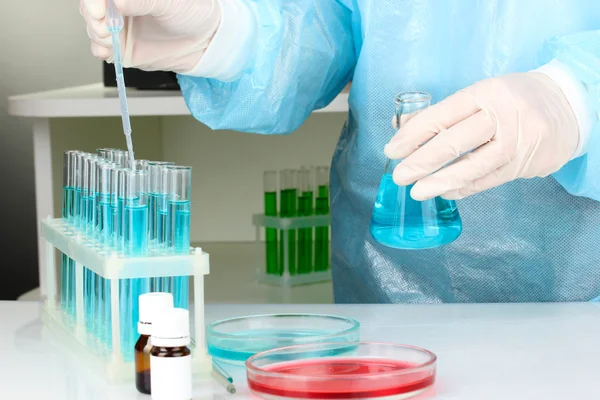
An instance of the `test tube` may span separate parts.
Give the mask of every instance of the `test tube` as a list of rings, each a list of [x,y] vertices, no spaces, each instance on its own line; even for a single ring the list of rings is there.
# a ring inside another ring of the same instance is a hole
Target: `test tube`
[[[149,183],[148,187],[149,217],[149,221],[148,225],[149,231],[149,242],[151,247],[155,247],[157,245],[158,229],[158,212],[161,192],[167,192],[162,190],[161,190],[163,175],[167,167],[174,164],[171,162],[164,162],[152,161],[148,163],[148,177]]]
[[[88,153],[84,153],[82,161],[82,189],[80,201],[80,224],[79,228],[82,234],[87,235],[92,216],[89,212],[94,210],[89,203],[95,204],[95,195],[92,194],[96,191],[94,187],[90,188],[90,183],[95,183],[95,178],[91,180],[92,170],[95,176],[94,160],[94,156]],[[84,311],[85,321],[85,327],[90,334],[94,334],[94,318],[92,314],[94,310],[93,306],[94,284],[93,272],[88,269],[84,266],[83,271],[83,286],[84,290],[83,297],[85,312]]]
[[[100,244],[106,249],[111,249],[113,242],[113,225],[114,221],[112,203],[112,197],[114,185],[112,179],[118,175],[115,174],[116,164],[106,161],[99,164],[97,168],[97,177],[98,197],[97,201],[98,209],[98,236]],[[110,306],[110,281],[97,275],[97,285],[99,294],[95,312],[97,324],[97,329],[100,339],[105,343],[112,343],[111,313]]]
[[[111,161],[112,152],[118,149],[108,148],[100,148],[96,151],[98,155],[98,156],[102,158],[108,160],[106,161]]]
[[[311,169],[304,167],[299,170],[298,216],[303,217],[313,215],[313,186]],[[298,274],[307,274],[312,272],[312,258],[313,232],[312,228],[300,228],[298,231]]]
[[[68,222],[72,220],[73,210],[74,185],[73,178],[73,168],[72,164],[76,151],[64,151],[63,176],[63,188],[62,211],[62,220]],[[68,312],[68,299],[71,295],[71,290],[69,279],[70,269],[74,261],[62,253],[61,277],[60,298],[60,307],[63,312]]]
[[[146,255],[148,250],[148,239],[147,232],[148,214],[147,191],[146,187],[147,181],[147,171],[125,169],[124,174],[124,190],[125,194],[123,212],[124,254],[129,257],[142,256]],[[133,350],[136,328],[139,318],[138,297],[142,294],[149,292],[149,279],[144,278],[140,279],[128,279],[120,281],[125,285],[120,295],[123,328],[122,332],[124,337],[123,344],[124,357],[129,361],[133,356]]]
[[[286,169],[280,172],[280,216],[284,218],[292,218],[296,216],[297,212],[297,170]],[[296,230],[280,231],[280,251],[279,255],[280,265],[280,274],[285,273],[285,265],[287,261],[287,270],[290,275],[296,275],[297,271],[296,258]],[[285,248],[284,244],[287,244],[287,260],[285,259]]]
[[[81,216],[81,201],[83,186],[83,172],[84,156],[82,152],[75,152],[71,154],[71,159],[72,181],[74,186],[72,208],[72,214],[70,218],[70,222],[73,227],[77,228],[80,226]],[[75,320],[76,316],[76,293],[75,270],[75,263],[73,260],[68,272],[68,287],[67,292],[69,295],[67,299],[67,307],[68,313],[72,320]]]
[[[168,251],[176,254],[189,254],[190,250],[190,223],[191,201],[191,178],[192,168],[184,166],[167,166],[167,174],[168,192],[166,239],[166,243]],[[174,304],[176,308],[189,308],[189,276],[174,277],[174,286],[173,290],[174,300]]]
[[[145,255],[147,251],[147,226],[148,214],[147,191],[146,187],[147,183],[147,172],[140,170],[135,171],[128,168],[125,172],[125,180],[124,185],[125,193],[124,216],[123,220],[125,225],[123,228],[125,248],[125,254],[129,256],[136,256]]]
[[[112,159],[110,161],[114,162],[116,164],[121,167],[126,168],[127,165],[126,160],[126,154],[128,153],[122,150],[114,150],[111,155]]]
[[[86,230],[88,217],[87,216],[88,209],[89,187],[89,156],[83,153],[81,163],[81,190],[79,200],[79,209],[78,228],[85,233]]]
[[[329,245],[329,230],[328,226],[320,226],[315,228],[315,256],[314,269],[319,272],[326,271],[330,268]],[[317,195],[315,213],[317,215],[329,215],[329,167],[317,167],[316,172]]]
[[[97,200],[98,196],[97,189],[97,170],[98,164],[101,160],[98,156],[94,155],[88,159],[88,198],[87,207],[88,205],[87,218],[88,218],[87,222],[86,233],[88,237],[93,238],[96,236],[98,210],[97,209]]]
[[[174,163],[168,162],[152,161],[148,163],[148,206],[149,210],[148,227],[148,240],[150,249],[158,249],[163,242],[164,234],[161,228],[161,236],[159,239],[159,221],[161,216],[159,212],[159,207],[161,200],[161,193],[167,193],[162,188],[162,183],[163,175],[166,175],[166,168]],[[165,282],[165,278],[153,278],[151,282],[151,290],[157,292],[163,291],[163,282]],[[166,203],[164,218],[166,219]],[[164,228],[164,221],[162,221]]]
[[[277,176],[278,178],[277,171],[265,171],[263,177],[264,199],[264,210],[265,216],[277,216]],[[277,229],[271,228],[265,228],[265,240],[266,274],[280,275],[280,270],[278,264],[278,254]]]

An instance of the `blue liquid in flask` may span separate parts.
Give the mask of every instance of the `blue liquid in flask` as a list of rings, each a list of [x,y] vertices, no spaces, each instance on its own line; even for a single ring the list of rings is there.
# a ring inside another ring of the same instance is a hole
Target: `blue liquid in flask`
[[[414,200],[409,194],[414,185],[398,186],[393,182],[392,173],[401,160],[388,160],[380,185],[371,219],[370,232],[373,238],[380,243],[391,248],[412,250],[433,248],[445,245],[453,241],[459,237],[462,231],[462,222],[455,201],[443,199],[439,197],[423,201]],[[396,114],[396,124],[398,128],[423,110],[429,107],[431,96],[424,92],[406,92],[399,95],[395,98]]]
[[[370,229],[371,235],[380,243],[389,247],[401,249],[424,249],[437,247],[450,243],[460,236],[462,229],[462,222],[455,202],[451,200],[446,200],[439,197],[422,202],[414,200],[410,195],[411,185],[404,187],[400,187],[393,182],[392,175],[386,173],[382,178],[373,213]]]

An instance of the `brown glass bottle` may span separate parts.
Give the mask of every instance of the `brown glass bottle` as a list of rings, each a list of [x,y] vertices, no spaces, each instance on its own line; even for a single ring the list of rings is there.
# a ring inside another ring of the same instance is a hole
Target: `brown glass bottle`
[[[139,392],[146,394],[151,394],[150,358],[150,352],[152,348],[149,335],[141,335],[134,348],[134,354],[136,378],[136,387]]]
[[[147,293],[139,296],[139,313],[138,332],[140,336],[134,348],[135,380],[137,390],[144,394],[151,394],[151,364],[150,359],[151,343],[152,323],[156,315],[165,309],[173,308],[173,296],[169,293]]]

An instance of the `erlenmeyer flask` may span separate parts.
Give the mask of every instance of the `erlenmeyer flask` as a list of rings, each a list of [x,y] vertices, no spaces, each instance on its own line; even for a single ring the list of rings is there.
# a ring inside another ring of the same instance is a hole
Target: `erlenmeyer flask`
[[[462,230],[462,224],[455,201],[446,200],[439,197],[421,202],[413,199],[410,195],[410,191],[413,185],[399,187],[393,182],[392,173],[401,160],[388,160],[385,169],[380,185],[370,225],[370,232],[374,239],[386,246],[401,249],[424,249],[438,247],[449,243],[458,238]],[[428,93],[420,92],[407,92],[399,95],[395,98],[397,127],[399,127],[416,114],[429,106],[431,97]]]

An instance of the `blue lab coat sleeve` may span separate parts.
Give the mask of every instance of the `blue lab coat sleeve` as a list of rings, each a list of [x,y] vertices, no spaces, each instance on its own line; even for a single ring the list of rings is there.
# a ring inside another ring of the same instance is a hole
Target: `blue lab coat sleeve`
[[[187,105],[194,117],[213,129],[225,129],[264,134],[283,134],[295,131],[314,110],[325,107],[338,95],[351,79],[356,61],[352,27],[352,11],[340,0],[280,0],[258,1],[244,0],[254,7],[257,20],[257,46],[250,56],[251,60],[239,78],[227,83],[219,80],[179,75],[178,79]]]
[[[588,104],[594,115],[594,123],[587,148],[586,154],[571,161],[552,176],[571,194],[589,198],[600,201],[600,124],[597,119],[600,112],[600,31],[589,31],[574,34],[556,37],[548,41],[542,54],[545,60],[556,59],[568,67],[573,74],[582,82],[587,92]]]

